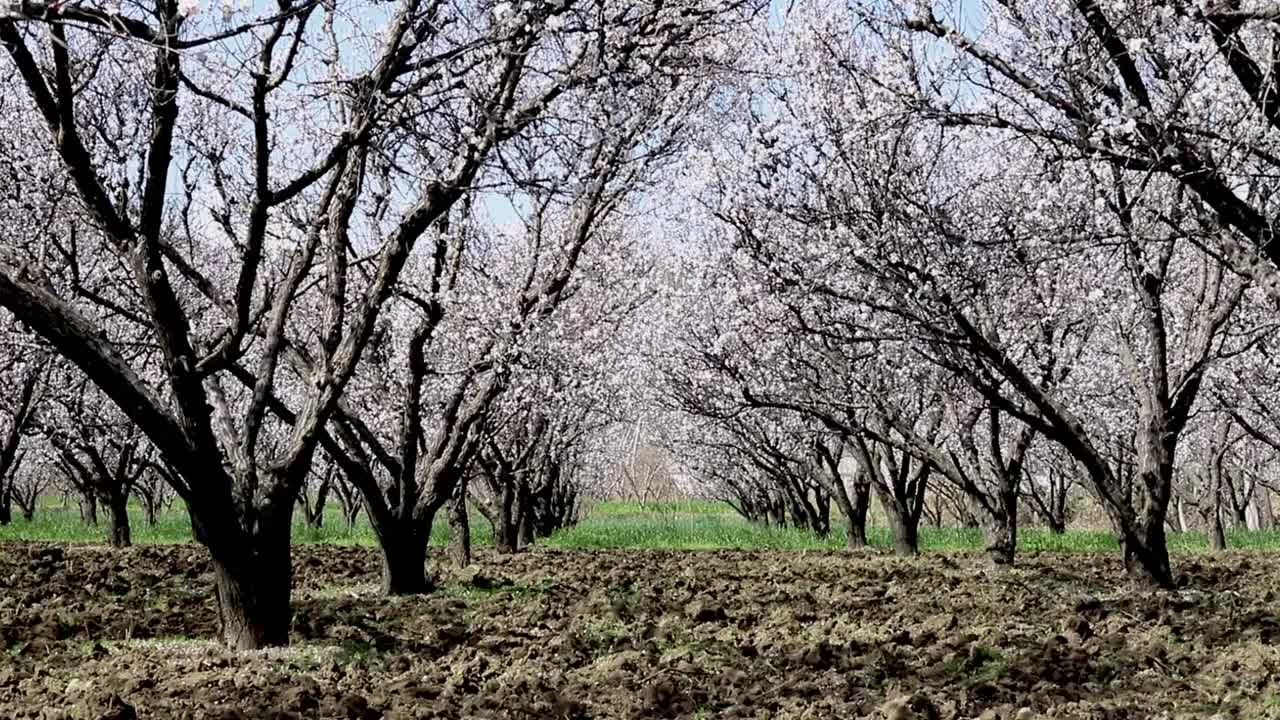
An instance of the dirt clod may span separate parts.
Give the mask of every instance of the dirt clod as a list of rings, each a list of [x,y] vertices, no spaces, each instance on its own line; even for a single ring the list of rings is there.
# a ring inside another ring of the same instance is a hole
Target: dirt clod
[[[105,700],[102,704],[102,710],[98,716],[98,720],[137,720],[138,716],[136,710],[122,699],[119,695],[111,694]]]
[[[723,608],[717,604],[705,601],[695,600],[687,604],[684,609],[684,616],[696,623],[702,623],[719,622],[725,620],[727,616]]]
[[[337,707],[339,716],[348,720],[376,720],[381,717],[381,713],[370,707],[368,700],[360,695],[352,693],[343,696],[338,702]]]
[[[884,703],[879,709],[880,716],[885,720],[937,720],[939,716],[938,710],[928,698],[921,694],[900,695]]]

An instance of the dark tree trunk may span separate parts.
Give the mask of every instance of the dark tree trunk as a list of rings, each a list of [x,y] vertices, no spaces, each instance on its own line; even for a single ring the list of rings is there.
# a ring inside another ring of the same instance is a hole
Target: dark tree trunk
[[[456,491],[449,508],[448,521],[450,529],[450,554],[456,566],[462,568],[466,567],[472,563],[472,551],[469,521],[466,504],[466,492],[465,483],[460,483]]]
[[[534,525],[531,511],[528,509],[520,513],[517,525],[517,548],[521,550],[525,549],[533,545],[535,541]]]
[[[1220,511],[1213,513],[1211,520],[1209,529],[1210,541],[1210,549],[1214,551],[1222,551],[1226,549],[1227,545]]]
[[[319,530],[323,527],[324,512],[330,487],[330,481],[326,478],[318,488],[314,502],[310,502],[304,495],[303,503],[306,525],[313,530]],[[305,487],[302,492],[306,492]]]
[[[1178,435],[1156,424],[1140,432],[1135,441],[1137,451],[1132,473],[1117,473],[1122,479],[1123,494],[1120,508],[1107,508],[1119,537],[1127,575],[1134,582],[1143,586],[1166,588],[1174,587],[1167,543],[1165,521],[1172,495],[1173,459],[1176,455]],[[1134,495],[1138,495],[1138,502],[1134,502]],[[1120,489],[1113,485],[1112,492]]]
[[[408,521],[403,528],[375,528],[379,535],[383,558],[382,569],[382,592],[388,595],[415,595],[429,593],[433,586],[426,571],[427,550],[430,534],[430,525],[420,531],[414,531],[412,521]]]
[[[894,553],[900,556],[916,556],[919,552],[918,536],[920,520],[923,514],[923,497],[906,498],[905,502],[896,498],[893,491],[878,483],[875,487],[881,506],[885,513],[892,534]]]
[[[1048,474],[1048,491],[1041,490],[1034,482],[1028,483],[1026,496],[1030,501],[1029,508],[1044,524],[1053,535],[1065,534],[1067,521],[1067,498],[1072,482],[1067,474],[1050,468]]]
[[[225,646],[239,650],[250,650],[287,645],[291,618],[290,597],[291,558],[287,544],[282,548],[267,552],[259,550],[233,562],[214,560],[216,597],[218,602],[221,633]]]
[[[320,530],[323,526],[323,510],[322,508],[318,511],[308,509],[304,511],[305,521],[307,527],[313,530]]]
[[[1221,453],[1215,457],[1210,467],[1211,482],[1213,494],[1209,509],[1210,515],[1208,525],[1210,538],[1211,551],[1222,551],[1226,549],[1226,542],[1222,519],[1223,489],[1225,476],[1221,458]],[[1231,491],[1233,511],[1236,506],[1234,489]]]
[[[0,481],[4,484],[0,486],[0,525],[9,525],[12,521],[12,508],[13,504],[12,491],[8,482],[4,481]]]
[[[130,521],[128,513],[128,494],[124,492],[113,493],[110,498],[103,498],[108,510],[108,541],[111,546],[117,548],[131,547],[131,534]]]
[[[207,528],[197,516],[192,516],[193,530],[197,539],[210,550],[214,572],[215,598],[219,613],[220,634],[226,647],[238,650],[251,650],[288,645],[291,620],[291,582],[292,576],[291,537],[292,499],[263,508],[258,514],[255,528],[248,532],[240,528],[233,518],[217,518],[224,526]]]
[[[984,530],[987,541],[986,549],[992,562],[998,566],[1012,565],[1015,561],[1017,541],[1017,513],[1018,497],[1016,488],[1004,488],[998,494],[998,510],[989,518]]]
[[[918,537],[919,523],[922,513],[912,511],[902,503],[895,499],[887,488],[878,487],[878,495],[889,525],[892,537],[895,555],[904,556],[914,556],[918,554]]]
[[[870,484],[863,482],[855,482],[853,497],[849,497],[843,486],[836,488],[835,500],[845,520],[846,528],[846,548],[851,549],[861,549],[867,546],[866,524],[870,497]]]
[[[517,549],[524,549],[534,544],[534,516],[533,497],[527,483],[522,481],[519,486],[517,493],[517,514],[515,520]]]
[[[919,553],[918,540],[918,534],[919,516],[912,517],[910,513],[899,512],[886,508],[886,513],[893,539],[894,553],[900,556],[914,556]]]
[[[766,509],[766,524],[775,527],[785,527],[785,514],[780,505],[774,502],[770,501]]]
[[[820,489],[815,489],[814,500],[812,504],[815,512],[814,518],[815,526],[813,528],[817,535],[824,538],[830,535],[831,526],[830,521],[831,496]]]
[[[79,504],[81,519],[84,524],[95,527],[98,525],[97,504],[96,498],[90,493],[86,491],[81,494]]]
[[[924,513],[929,477],[933,468],[927,463],[915,462],[910,454],[904,451],[899,452],[890,446],[879,444],[877,450],[872,450],[863,436],[853,436],[855,456],[863,474],[869,481],[885,513],[892,534],[895,553],[901,556],[913,556],[918,554],[918,536],[920,520]]]
[[[531,505],[532,532],[534,537],[548,537],[558,530],[572,525],[577,522],[577,489],[572,483],[565,480],[558,467],[553,466],[549,472],[547,480],[541,484],[538,491],[532,494]]]
[[[1135,525],[1135,531],[1127,537],[1121,534],[1121,548],[1127,574],[1133,581],[1142,585],[1167,588],[1173,585],[1166,535],[1163,518],[1144,518]]]
[[[492,500],[491,520],[493,527],[495,549],[498,553],[509,554],[517,551],[518,535],[515,514],[515,492],[511,483],[503,483],[501,493]]]
[[[510,554],[516,552],[516,547],[515,528],[509,523],[499,519],[494,523],[493,534],[495,551],[501,554]]]
[[[1051,500],[1052,509],[1049,524],[1051,533],[1059,535],[1065,534],[1067,521],[1067,509],[1068,485],[1064,480],[1058,492]]]
[[[154,528],[158,520],[158,502],[152,494],[142,495],[142,497],[145,521],[148,527]]]
[[[1234,527],[1238,529],[1248,529],[1248,522],[1247,515],[1248,505],[1246,504],[1242,506],[1236,506],[1234,509]]]
[[[39,493],[35,491],[29,493],[13,494],[12,487],[10,499],[18,506],[24,521],[29,523],[33,521],[37,503],[38,503]]]

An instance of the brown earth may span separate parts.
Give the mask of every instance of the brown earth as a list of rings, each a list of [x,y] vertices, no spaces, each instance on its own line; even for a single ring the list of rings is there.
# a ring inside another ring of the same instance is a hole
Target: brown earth
[[[1181,559],[1178,592],[1139,592],[1120,584],[1117,558],[1056,555],[1024,556],[1015,571],[993,571],[976,555],[931,555],[911,562],[878,555],[800,552],[531,551],[509,559],[486,553],[470,572],[446,571],[440,589],[430,597],[386,599],[377,595],[378,555],[370,549],[321,546],[297,547],[292,648],[234,655],[208,641],[217,630],[207,555],[195,546],[152,546],[119,551],[98,547],[0,544],[0,718],[158,719],[355,718],[983,718],[1280,718],[1280,619],[1277,615],[1278,563],[1268,555],[1243,553]]]

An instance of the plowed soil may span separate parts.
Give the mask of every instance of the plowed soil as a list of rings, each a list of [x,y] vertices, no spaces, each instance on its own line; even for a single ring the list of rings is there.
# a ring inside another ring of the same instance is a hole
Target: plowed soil
[[[870,554],[776,552],[532,551],[508,558],[484,553],[469,571],[440,569],[440,588],[429,597],[388,599],[377,595],[378,554],[371,549],[322,546],[297,547],[292,648],[233,654],[211,642],[217,624],[207,555],[196,546],[151,546],[122,551],[91,547],[0,544],[0,718],[160,719],[353,718],[955,718],[1280,718],[1280,619],[1277,615],[1280,562],[1262,553],[1180,558],[1178,591],[1144,593],[1122,583],[1116,557],[1023,555],[1017,570],[994,571],[977,555],[932,555],[911,561]]]

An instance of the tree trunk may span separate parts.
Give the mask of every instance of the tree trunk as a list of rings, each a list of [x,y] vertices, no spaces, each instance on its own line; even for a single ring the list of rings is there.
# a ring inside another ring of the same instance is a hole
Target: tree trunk
[[[523,550],[533,545],[535,541],[534,522],[533,514],[531,508],[526,508],[520,515],[517,524],[517,550]]]
[[[861,549],[867,547],[866,524],[868,510],[870,490],[869,483],[854,483],[854,495],[851,499],[840,483],[834,498],[845,520],[846,528],[846,548],[851,549]]]
[[[501,554],[511,554],[516,552],[516,534],[515,529],[512,524],[499,517],[494,524],[494,545],[495,551]]]
[[[1127,536],[1121,535],[1121,549],[1125,564],[1127,575],[1134,581],[1140,584],[1165,588],[1172,587],[1172,577],[1163,519],[1146,518],[1137,524],[1133,533]]]
[[[1272,501],[1272,492],[1268,487],[1260,487],[1255,499],[1258,513],[1258,530],[1267,531],[1275,529],[1275,519]]]
[[[515,522],[515,492],[510,483],[503,483],[500,495],[492,501],[493,510],[491,520],[493,525],[495,550],[499,553],[508,554],[516,552],[518,540],[518,528]]]
[[[1220,482],[1215,484],[1213,501],[1210,506],[1210,515],[1207,529],[1210,536],[1210,548],[1214,551],[1222,551],[1226,549],[1226,542],[1222,518],[1222,495]]]
[[[962,494],[953,502],[957,521],[961,528],[973,530],[982,528],[983,524],[974,508],[975,502],[966,494]]]
[[[354,529],[357,520],[362,506],[360,496],[354,492],[349,496],[340,496],[342,503],[342,511],[345,523],[348,530]]]
[[[322,529],[323,523],[323,510],[316,511],[312,509],[304,509],[305,521],[308,528],[314,530],[318,530]]]
[[[1062,475],[1052,481],[1058,483],[1053,491],[1051,491],[1049,524],[1051,532],[1056,535],[1065,534],[1067,522],[1067,504],[1069,489],[1071,484],[1066,475]]]
[[[117,548],[123,548],[131,546],[131,534],[130,521],[128,513],[128,494],[124,492],[117,492],[111,497],[103,499],[108,509],[108,541],[111,546]]]
[[[1064,479],[1058,489],[1050,498],[1050,515],[1048,519],[1048,523],[1051,534],[1062,535],[1066,533],[1067,519],[1066,505],[1068,484]]]
[[[1017,528],[1018,496],[1016,487],[1003,489],[996,495],[999,504],[997,512],[993,513],[984,529],[987,540],[987,551],[992,562],[998,566],[1012,565],[1015,559],[1017,542]]]
[[[830,511],[831,499],[828,494],[819,490],[815,489],[813,505],[816,513],[817,526],[815,530],[818,536],[824,538],[828,537],[831,529],[830,518]]]
[[[1177,432],[1169,432],[1159,423],[1153,423],[1142,429],[1135,439],[1137,454],[1136,473],[1119,475],[1122,487],[1112,486],[1112,493],[1120,496],[1119,506],[1107,509],[1117,529],[1127,574],[1131,580],[1141,585],[1168,588],[1173,586],[1165,523],[1172,495],[1173,459],[1176,455]]]
[[[143,504],[145,516],[145,521],[148,527],[153,528],[156,526],[158,518],[158,502],[152,495],[143,496]]]
[[[431,583],[426,572],[426,561],[428,542],[430,535],[430,523],[422,532],[414,532],[411,520],[404,529],[379,532],[383,559],[382,570],[382,592],[388,595],[414,595],[428,593],[431,589]]]
[[[318,490],[313,504],[304,504],[305,517],[307,526],[314,530],[322,529],[324,516],[324,511],[329,491],[329,484],[327,480],[321,484]]]
[[[470,535],[469,518],[467,513],[465,483],[460,483],[449,509],[448,521],[450,529],[450,554],[457,567],[464,568],[472,563],[472,549]]]
[[[89,492],[81,493],[79,503],[81,519],[84,524],[95,527],[98,525],[97,506],[96,498]]]
[[[775,527],[785,527],[785,515],[782,509],[774,502],[770,500],[766,508],[766,524]]]
[[[517,510],[517,515],[515,519],[516,533],[516,549],[524,549],[534,544],[534,528],[535,520],[534,516],[533,497],[527,483],[522,481],[518,487],[516,504]]]
[[[1220,512],[1214,512],[1211,519],[1209,531],[1210,539],[1210,549],[1215,552],[1227,549],[1227,544]]]
[[[1233,508],[1234,520],[1234,528],[1239,529],[1250,529],[1248,517],[1248,504]]]
[[[899,503],[882,495],[881,502],[892,534],[894,551],[898,556],[914,556],[919,553],[918,542],[918,531],[920,515],[911,513]]]
[[[894,553],[906,557],[918,555],[919,551],[918,544],[918,523],[911,522],[910,518],[904,517],[894,513],[889,513],[889,522],[893,538]]]
[[[220,634],[226,647],[237,650],[251,650],[288,645],[291,620],[291,581],[292,577],[291,538],[292,498],[281,507],[266,507],[259,512],[253,533],[239,529],[234,518],[218,518],[225,526],[207,531],[198,517],[192,516],[193,529],[197,539],[210,550],[214,572],[215,597],[219,613]]]
[[[997,566],[1008,566],[1014,564],[1016,552],[1016,520],[1003,517],[992,519],[984,529],[987,540],[986,550],[992,563]]]
[[[216,594],[218,603],[221,633],[225,645],[236,650],[254,650],[269,647],[287,645],[290,622],[290,590],[291,562],[287,545],[282,550],[274,549],[269,553],[259,552],[233,563],[214,560]]]
[[[12,509],[13,501],[11,488],[8,482],[0,481],[4,483],[0,488],[0,525],[9,525],[12,521]]]

